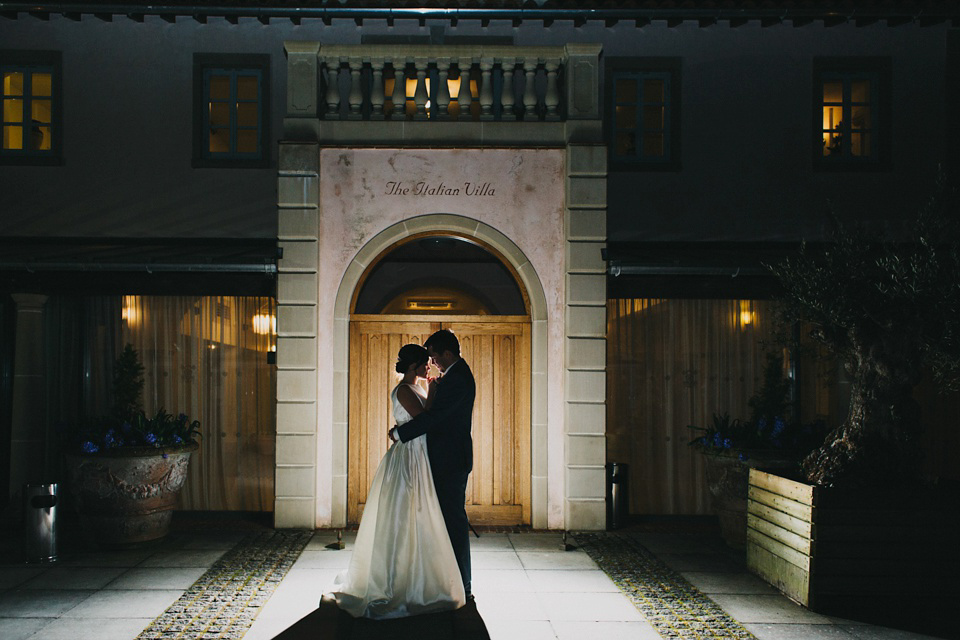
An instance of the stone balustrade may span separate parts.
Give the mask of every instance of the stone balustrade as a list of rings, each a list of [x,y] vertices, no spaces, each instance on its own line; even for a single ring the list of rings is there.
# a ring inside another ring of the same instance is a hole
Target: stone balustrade
[[[322,45],[318,42],[290,41],[285,44],[288,61],[288,96],[285,122],[307,119],[326,121],[564,122],[569,119],[598,118],[597,81],[599,46],[571,44],[557,47],[524,47],[504,45]],[[579,92],[574,83],[586,80]]]
[[[388,119],[419,120],[562,120],[563,107],[559,88],[564,68],[564,47],[483,47],[463,45],[414,47],[390,45],[337,45],[320,47],[318,53],[322,114],[323,119],[375,120]]]

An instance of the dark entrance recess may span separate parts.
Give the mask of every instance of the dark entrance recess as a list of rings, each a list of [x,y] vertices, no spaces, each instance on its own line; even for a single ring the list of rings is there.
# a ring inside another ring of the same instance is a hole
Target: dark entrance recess
[[[523,315],[527,313],[523,297],[512,274],[497,256],[478,244],[453,236],[427,236],[413,239],[395,247],[384,255],[368,273],[357,297],[354,312],[360,314],[394,314],[417,315],[437,314],[460,315]]]

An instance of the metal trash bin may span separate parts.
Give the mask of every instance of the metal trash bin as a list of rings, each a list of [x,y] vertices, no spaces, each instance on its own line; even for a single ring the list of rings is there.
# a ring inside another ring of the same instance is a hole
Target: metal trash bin
[[[629,477],[629,464],[613,462],[606,464],[606,514],[607,530],[613,530],[625,526],[629,513],[629,501],[628,497]]]
[[[23,500],[25,533],[23,549],[25,560],[32,563],[56,562],[57,558],[57,513],[59,500],[57,483],[49,484],[27,484],[23,486]]]

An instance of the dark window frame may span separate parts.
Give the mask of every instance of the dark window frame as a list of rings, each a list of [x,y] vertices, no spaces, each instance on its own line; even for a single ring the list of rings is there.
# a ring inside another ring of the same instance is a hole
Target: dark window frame
[[[812,128],[811,132],[813,169],[817,172],[857,172],[888,171],[892,169],[892,140],[891,59],[884,57],[820,57],[813,60],[812,101]],[[844,84],[843,109],[849,108],[848,82],[859,77],[869,77],[877,85],[871,88],[871,119],[874,123],[870,130],[875,137],[871,144],[874,150],[870,157],[858,157],[845,154],[838,157],[823,156],[823,83],[829,80],[842,80]]]
[[[672,172],[680,171],[682,167],[681,155],[682,59],[678,57],[614,57],[605,59],[604,120],[604,134],[608,147],[609,169],[613,171]],[[615,82],[617,78],[630,74],[635,74],[639,76],[661,74],[670,80],[665,90],[664,145],[666,153],[664,159],[630,159],[616,155],[615,137],[617,132],[616,125],[616,107]]]
[[[192,167],[197,168],[266,168],[271,166],[271,119],[270,98],[271,94],[270,73],[270,54],[217,54],[195,53],[193,60],[193,91],[194,95],[193,132],[193,150]],[[207,126],[207,96],[205,78],[209,72],[214,70],[221,70],[233,73],[243,71],[255,71],[260,78],[259,121],[259,134],[258,138],[259,154],[219,154],[211,155],[208,151],[209,130]]]
[[[32,70],[49,70],[51,74],[51,149],[46,151],[16,150],[0,149],[0,165],[51,166],[58,166],[64,164],[63,151],[63,108],[64,102],[62,76],[62,55],[61,51],[45,50],[0,50],[0,73],[9,69]]]

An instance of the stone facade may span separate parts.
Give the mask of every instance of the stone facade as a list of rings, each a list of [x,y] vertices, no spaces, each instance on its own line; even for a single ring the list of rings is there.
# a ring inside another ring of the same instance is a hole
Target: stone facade
[[[278,421],[276,526],[342,526],[346,521],[350,302],[366,268],[394,243],[417,233],[449,233],[479,240],[502,254],[529,297],[531,324],[531,479],[532,525],[537,528],[595,529],[604,527],[604,465],[605,273],[600,251],[606,240],[606,149],[599,138],[598,45],[580,45],[546,51],[503,46],[494,53],[477,49],[473,58],[482,66],[486,60],[553,55],[571,76],[564,119],[539,118],[521,122],[485,119],[485,103],[477,120],[450,123],[355,119],[328,90],[325,110],[317,99],[316,75],[339,65],[348,48],[326,49],[315,43],[288,43],[288,104],[284,133],[300,140],[281,142],[277,208],[283,257],[279,268]],[[380,57],[447,60],[472,53],[463,47],[454,48],[380,48]],[[436,190],[427,198],[415,188],[420,183]],[[426,148],[423,142],[432,140],[446,149]],[[581,84],[594,88],[583,96]]]

